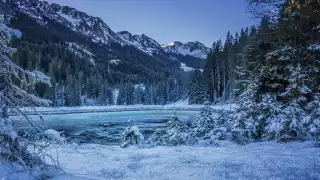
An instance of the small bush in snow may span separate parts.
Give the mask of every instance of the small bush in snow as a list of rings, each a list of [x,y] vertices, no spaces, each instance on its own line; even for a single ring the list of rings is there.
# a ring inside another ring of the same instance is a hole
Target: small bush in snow
[[[157,145],[161,145],[174,146],[188,144],[193,144],[195,141],[193,137],[191,135],[188,130],[188,126],[182,122],[174,113],[174,115],[171,120],[168,121],[168,125],[169,126],[164,129],[159,129],[155,131],[155,132],[149,140],[149,143]]]
[[[51,141],[55,142],[59,144],[61,143],[65,143],[66,141],[66,139],[65,138],[61,136],[61,132],[59,132],[55,130],[51,129],[49,129],[45,130],[42,134],[44,137],[45,138]]]
[[[144,140],[144,136],[140,133],[139,128],[136,126],[134,126],[134,119],[133,118],[129,119],[130,126],[126,128],[122,135],[122,139],[121,146],[123,148],[125,148],[131,145],[140,145],[143,140]]]
[[[196,119],[196,120],[193,126],[193,132],[196,137],[203,137],[208,133],[214,128],[214,120],[212,116],[212,107],[211,109],[210,104],[208,101],[204,103],[204,107],[202,108],[201,109],[200,113],[200,117]]]
[[[214,125],[212,129],[203,137],[203,139],[212,141],[217,140],[224,140],[231,139],[231,118],[227,112],[220,112],[217,117],[214,118]]]

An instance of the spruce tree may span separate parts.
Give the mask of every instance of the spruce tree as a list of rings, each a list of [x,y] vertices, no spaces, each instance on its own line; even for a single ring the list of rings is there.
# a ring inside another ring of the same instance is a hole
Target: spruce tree
[[[195,70],[197,71],[193,72],[193,76],[190,83],[189,84],[189,93],[188,91],[189,104],[203,104],[207,98],[206,95],[206,90],[203,77],[201,72],[199,70]]]
[[[192,144],[195,142],[193,138],[189,135],[188,128],[184,122],[177,117],[176,113],[175,112],[173,116],[168,122],[168,126],[164,129],[157,129],[154,133],[149,140],[149,143],[157,145],[177,146],[178,145]]]

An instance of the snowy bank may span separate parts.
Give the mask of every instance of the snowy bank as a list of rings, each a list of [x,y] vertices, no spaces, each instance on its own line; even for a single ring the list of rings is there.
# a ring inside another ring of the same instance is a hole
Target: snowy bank
[[[91,106],[69,107],[36,107],[35,110],[39,113],[46,115],[55,114],[61,114],[80,113],[84,113],[105,112],[138,111],[155,110],[171,110],[169,111],[178,110],[198,111],[204,106],[202,105],[188,105],[183,103],[183,100],[182,103],[180,102],[175,103],[167,105],[131,105],[125,106],[127,105],[109,106]],[[224,104],[222,105],[216,105],[212,106],[213,111],[217,112],[223,110],[232,110],[235,108],[235,104]],[[34,115],[35,113],[33,108],[29,108],[25,107],[27,108],[21,108],[21,110],[27,114]]]
[[[320,149],[313,147],[313,142],[296,142],[284,144],[280,144],[273,142],[254,143],[243,146],[236,145],[229,142],[221,142],[220,146],[215,147],[193,146],[141,148],[133,147],[123,149],[118,146],[106,146],[93,144],[73,145],[67,145],[57,149],[59,156],[60,163],[66,171],[66,172],[75,176],[93,179],[114,179],[143,180],[158,179],[162,180],[169,179],[179,180],[232,179],[298,179],[316,179],[320,178]]]

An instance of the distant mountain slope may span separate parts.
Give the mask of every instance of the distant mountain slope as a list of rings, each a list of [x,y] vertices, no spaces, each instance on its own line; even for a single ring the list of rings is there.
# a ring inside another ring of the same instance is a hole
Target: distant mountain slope
[[[75,32],[87,37],[96,43],[108,45],[111,43],[118,43],[124,46],[129,45],[133,46],[145,53],[149,55],[154,55],[154,53],[162,53],[161,57],[166,59],[163,61],[172,60],[177,60],[185,63],[195,68],[203,67],[201,61],[197,65],[197,59],[195,59],[196,62],[191,63],[182,61],[185,58],[176,57],[177,54],[184,56],[188,55],[197,58],[205,59],[209,49],[199,42],[190,42],[183,44],[179,42],[175,42],[162,47],[157,41],[143,34],[141,35],[133,35],[127,31],[123,31],[116,33],[99,17],[94,17],[70,7],[66,6],[61,6],[54,3],[50,4],[46,1],[32,0],[2,0],[1,3],[2,11],[6,11],[14,14],[17,11],[21,12],[32,18],[40,24],[44,26],[47,26],[48,21],[54,21],[61,24]]]
[[[85,13],[69,7],[56,4],[50,4],[45,1],[33,0],[0,0],[0,12],[5,15],[8,25],[19,33],[20,38],[14,38],[11,45],[17,48],[17,53],[12,57],[15,62],[27,69],[35,69],[40,70],[49,75],[52,80],[53,88],[38,86],[35,90],[39,95],[53,100],[55,105],[76,105],[83,104],[84,99],[90,99],[99,104],[108,104],[112,103],[125,104],[141,103],[152,104],[162,104],[176,101],[186,94],[188,85],[185,69],[181,68],[181,62],[191,69],[203,69],[204,59],[188,55],[166,52],[160,44],[146,35],[134,35],[125,31],[116,33],[99,18],[91,16]],[[144,84],[146,88],[140,93],[139,98],[134,97],[135,84]],[[119,97],[125,99],[114,99],[114,89],[118,90]],[[65,101],[58,101],[62,96]]]

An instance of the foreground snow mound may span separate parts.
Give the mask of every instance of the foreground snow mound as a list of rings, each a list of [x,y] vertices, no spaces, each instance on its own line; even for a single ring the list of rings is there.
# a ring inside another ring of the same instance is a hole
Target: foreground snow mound
[[[268,179],[297,179],[301,180],[308,179],[320,179],[320,149],[313,146],[313,142],[296,142],[284,144],[280,144],[272,142],[254,143],[243,146],[232,144],[229,142],[220,141],[220,146],[216,147],[191,146],[169,147],[140,148],[136,147],[131,147],[123,149],[118,146],[108,146],[92,144],[74,145],[68,145],[58,148],[60,163],[66,171],[76,177],[80,177],[99,180],[108,179],[143,180],[157,179],[161,180],[170,179],[179,180],[236,179],[250,180],[251,179],[258,179],[263,180]]]
[[[44,136],[50,140],[58,143],[62,143],[66,142],[66,139],[63,137],[61,137],[61,133],[55,130],[51,129],[48,129],[43,132]]]

